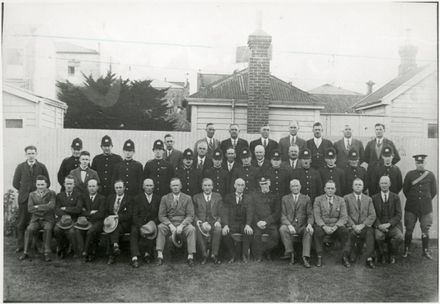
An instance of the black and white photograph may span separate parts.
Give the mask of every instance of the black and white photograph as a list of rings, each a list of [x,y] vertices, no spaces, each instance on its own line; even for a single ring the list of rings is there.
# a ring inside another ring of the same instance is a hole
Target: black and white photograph
[[[439,302],[438,116],[439,88],[438,70],[439,2],[345,1],[204,1],[142,1],[67,1],[54,2],[8,1],[1,3],[2,55],[2,143],[3,241],[2,302],[102,303],[199,302],[211,303],[238,302]]]

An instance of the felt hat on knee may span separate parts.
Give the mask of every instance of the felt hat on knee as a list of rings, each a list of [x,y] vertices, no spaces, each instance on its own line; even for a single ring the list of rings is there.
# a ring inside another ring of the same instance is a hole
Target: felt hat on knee
[[[206,237],[209,237],[209,234],[211,230],[211,225],[207,222],[203,222],[199,220],[198,222],[197,220],[197,227],[201,234]]]
[[[181,232],[179,235],[176,231],[174,231],[171,236],[171,240],[175,247],[180,248],[183,246],[182,236]]]
[[[149,221],[149,222],[142,226],[141,225],[140,232],[141,236],[147,239],[152,240],[156,238],[157,234],[157,227],[154,221]]]
[[[243,234],[239,233],[232,233],[231,236],[234,241],[238,242],[242,242],[243,240]]]
[[[69,229],[73,227],[73,221],[70,215],[62,215],[60,219],[57,223],[56,226],[62,229]]]
[[[103,226],[103,231],[106,233],[110,233],[114,231],[118,225],[118,217],[115,215],[110,215],[104,219]]]
[[[79,216],[75,224],[74,225],[75,228],[82,230],[88,230],[90,229],[92,225],[87,219],[85,216]]]

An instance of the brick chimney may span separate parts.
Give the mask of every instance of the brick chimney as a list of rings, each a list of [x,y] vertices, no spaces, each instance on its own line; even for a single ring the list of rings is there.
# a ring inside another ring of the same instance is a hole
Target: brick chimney
[[[371,80],[370,79],[367,83],[366,81],[367,89],[366,95],[370,95],[373,91],[373,86],[376,84]]]
[[[267,124],[269,119],[270,77],[270,63],[269,48],[271,44],[272,37],[266,33],[261,28],[261,16],[259,16],[258,29],[248,37],[248,44],[251,54],[249,59],[248,76],[248,97],[247,120],[247,133],[259,133],[260,127]]]
[[[416,60],[416,56],[418,51],[417,47],[411,44],[410,41],[410,29],[407,29],[407,36],[405,44],[399,48],[399,54],[401,58],[401,62],[398,68],[398,75],[400,76],[413,69],[417,68]]]

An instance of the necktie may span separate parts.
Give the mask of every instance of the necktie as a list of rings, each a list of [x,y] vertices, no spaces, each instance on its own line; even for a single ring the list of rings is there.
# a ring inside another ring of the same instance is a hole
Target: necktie
[[[384,202],[388,202],[388,200],[387,193],[384,193]]]
[[[114,206],[114,214],[118,214],[118,213],[120,206],[121,198],[118,198]]]
[[[169,159],[171,152],[171,150],[167,150],[167,156]]]
[[[264,148],[268,147],[267,146],[267,141],[265,138],[263,142],[264,142]]]
[[[295,144],[295,139],[292,135],[290,144],[291,146]]]
[[[295,161],[293,160],[291,160],[291,167],[294,168],[295,168]]]
[[[200,169],[202,169],[203,165],[203,163],[201,159],[200,160],[200,161],[197,168]]]
[[[234,140],[236,139],[232,140],[232,143],[235,150],[236,144],[236,140]]]
[[[240,204],[242,200],[242,196],[241,195],[237,195],[236,197],[238,200],[237,199],[237,204]]]
[[[71,192],[67,192],[67,198],[70,198],[71,194]]]
[[[214,149],[213,148],[213,145],[211,137],[209,140],[209,144],[208,145],[210,150]]]
[[[208,219],[212,218],[211,217],[211,199],[209,195],[207,198],[207,209],[206,214]]]
[[[174,197],[173,204],[173,208],[176,209],[177,207],[178,202],[178,198],[176,197]]]
[[[90,196],[91,203],[92,201],[93,203],[94,197],[95,196]]]
[[[230,172],[232,168],[232,164],[230,163],[228,163],[228,169]]]
[[[350,139],[347,139],[346,146],[347,151],[349,151],[351,148]]]
[[[294,204],[296,204],[298,200],[298,196],[296,195],[294,195]]]
[[[30,167],[29,171],[30,169],[30,174],[33,175],[33,168],[34,164],[31,164]]]
[[[330,212],[329,212],[331,216],[333,206],[333,202],[331,198],[329,196],[328,201],[330,208]]]
[[[360,223],[361,213],[361,204],[360,195],[357,196],[357,200],[358,212],[359,210],[358,215],[358,223]]]

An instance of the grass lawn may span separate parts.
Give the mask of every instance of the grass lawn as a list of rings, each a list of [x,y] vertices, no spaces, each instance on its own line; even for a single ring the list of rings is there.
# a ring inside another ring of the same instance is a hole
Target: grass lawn
[[[276,260],[270,262],[242,264],[201,265],[197,262],[192,269],[186,265],[184,259],[173,261],[166,261],[163,266],[141,264],[140,268],[134,269],[129,266],[129,258],[126,253],[121,256],[116,265],[108,266],[104,257],[97,260],[93,263],[87,263],[71,258],[45,263],[38,255],[31,261],[19,261],[14,250],[15,239],[5,238],[4,249],[4,301],[51,302],[235,302],[310,302],[384,302],[419,302],[438,301],[438,249],[432,250],[436,260],[429,261],[420,257],[421,249],[413,247],[411,256],[406,259],[399,258],[396,265],[380,265],[374,270],[367,269],[362,260],[348,270],[342,266],[339,259],[339,251],[330,250],[324,258],[324,264],[322,268],[305,269],[300,263],[290,267],[286,261]]]

